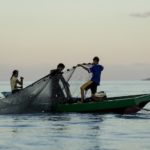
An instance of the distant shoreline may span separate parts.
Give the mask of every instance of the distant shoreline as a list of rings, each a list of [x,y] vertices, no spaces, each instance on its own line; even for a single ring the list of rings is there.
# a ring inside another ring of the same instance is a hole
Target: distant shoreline
[[[147,79],[141,79],[144,81],[149,81],[150,79],[150,78],[145,78]]]

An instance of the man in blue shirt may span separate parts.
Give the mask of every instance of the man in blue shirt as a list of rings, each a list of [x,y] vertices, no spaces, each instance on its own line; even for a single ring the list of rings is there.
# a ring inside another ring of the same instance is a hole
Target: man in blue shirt
[[[81,86],[81,102],[84,102],[84,91],[88,91],[86,90],[91,89],[92,97],[94,97],[94,96],[97,91],[97,86],[100,85],[101,76],[101,72],[102,72],[104,68],[103,66],[99,64],[99,59],[98,57],[94,57],[93,60],[93,64],[91,68],[87,68],[84,66],[80,65],[78,65],[82,67],[90,73],[92,73],[92,77],[91,80],[90,80]]]

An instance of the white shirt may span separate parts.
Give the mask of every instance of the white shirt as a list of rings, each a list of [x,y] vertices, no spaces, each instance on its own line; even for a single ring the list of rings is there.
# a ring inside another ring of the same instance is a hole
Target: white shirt
[[[17,77],[13,76],[10,80],[11,88],[12,91],[16,89],[17,83]]]

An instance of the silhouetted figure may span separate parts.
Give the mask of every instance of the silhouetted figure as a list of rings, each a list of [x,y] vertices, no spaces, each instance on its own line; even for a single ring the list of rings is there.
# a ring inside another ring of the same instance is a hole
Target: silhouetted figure
[[[70,99],[71,97],[70,91],[69,89],[69,85],[65,80],[63,76],[63,71],[65,67],[65,65],[61,63],[57,65],[57,69],[51,70],[50,73],[50,77],[52,80],[52,98],[54,98],[58,100],[66,101],[66,99]]]

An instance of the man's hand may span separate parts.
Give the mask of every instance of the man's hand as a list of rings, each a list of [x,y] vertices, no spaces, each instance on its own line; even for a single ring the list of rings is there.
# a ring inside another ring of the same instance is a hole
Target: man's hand
[[[23,80],[24,78],[25,77],[20,77],[20,80]]]

